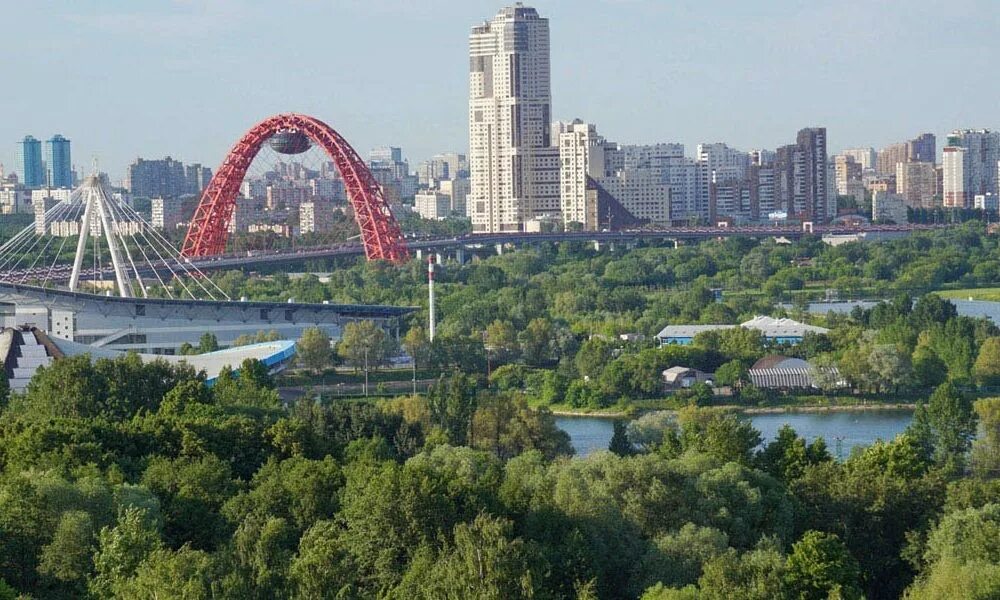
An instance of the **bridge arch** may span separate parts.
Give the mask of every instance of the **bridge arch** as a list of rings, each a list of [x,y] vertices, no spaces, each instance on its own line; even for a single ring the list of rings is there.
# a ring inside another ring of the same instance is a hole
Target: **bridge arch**
[[[285,131],[299,131],[325,150],[334,163],[342,179],[358,225],[367,258],[402,262],[409,256],[402,234],[380,187],[364,162],[346,140],[330,126],[316,118],[296,113],[286,113],[273,116],[255,125],[234,145],[204,191],[184,240],[181,254],[189,258],[218,255],[224,253],[228,235],[228,225],[232,216],[243,179],[254,158],[265,142],[277,133]]]

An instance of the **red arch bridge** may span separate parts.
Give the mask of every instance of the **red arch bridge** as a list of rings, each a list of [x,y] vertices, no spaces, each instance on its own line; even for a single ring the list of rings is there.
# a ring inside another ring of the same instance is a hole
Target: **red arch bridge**
[[[183,243],[181,254],[190,259],[224,254],[228,235],[228,226],[234,211],[241,185],[249,167],[265,142],[276,134],[291,132],[302,134],[328,154],[343,180],[360,232],[365,255],[369,259],[381,259],[397,262],[405,261],[409,254],[401,232],[381,189],[363,160],[344,138],[331,127],[318,119],[303,114],[287,113],[273,116],[255,125],[234,145],[204,191]]]

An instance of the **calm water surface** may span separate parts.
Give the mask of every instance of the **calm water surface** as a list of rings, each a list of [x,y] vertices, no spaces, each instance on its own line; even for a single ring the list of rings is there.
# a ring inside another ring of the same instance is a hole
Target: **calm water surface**
[[[784,424],[790,424],[799,435],[811,441],[819,437],[824,438],[832,455],[846,458],[854,446],[868,446],[877,439],[889,440],[906,429],[912,418],[912,410],[859,410],[853,411],[817,413],[801,412],[750,415],[750,419],[756,429],[760,431],[765,441],[773,439]],[[613,432],[613,421],[607,418],[587,417],[557,417],[557,425],[568,433],[578,456],[586,456],[596,451],[607,449]]]
[[[986,317],[1000,325],[1000,302],[971,300],[949,299],[955,305],[958,315],[976,318],[981,317]],[[840,313],[850,313],[855,307],[859,306],[866,309],[875,306],[877,302],[865,300],[857,301],[825,302],[809,303],[808,312],[815,314],[825,314],[829,312]],[[793,306],[786,303],[782,305],[787,309]]]

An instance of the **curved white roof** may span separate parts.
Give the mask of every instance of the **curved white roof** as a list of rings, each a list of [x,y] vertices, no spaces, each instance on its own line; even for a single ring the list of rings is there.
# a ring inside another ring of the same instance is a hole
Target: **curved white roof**
[[[225,366],[237,370],[245,359],[256,359],[271,368],[290,359],[295,354],[295,342],[291,340],[281,340],[234,347],[209,353],[194,355],[179,355],[137,354],[144,362],[161,359],[173,364],[187,363],[198,371],[204,371],[209,382],[214,381]],[[125,352],[86,345],[50,336],[50,339],[63,354],[70,356],[88,354],[95,358],[113,358],[124,356]]]

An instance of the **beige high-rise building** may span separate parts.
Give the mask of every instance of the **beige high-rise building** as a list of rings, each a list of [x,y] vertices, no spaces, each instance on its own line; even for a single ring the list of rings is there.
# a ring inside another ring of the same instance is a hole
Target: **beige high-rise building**
[[[581,226],[585,229],[597,229],[615,219],[607,213],[618,211],[618,216],[660,225],[670,225],[671,189],[662,169],[649,166],[632,165],[626,158],[626,152],[616,143],[608,142],[598,134],[595,126],[578,120],[563,127],[559,137],[561,162],[560,178],[562,223],[566,228]],[[604,205],[604,209],[594,208],[598,204]]]
[[[558,148],[552,146],[550,138],[551,98],[548,20],[540,17],[535,9],[518,3],[501,10],[492,20],[473,27],[470,37],[470,102],[469,123],[470,145],[469,163],[471,187],[468,199],[474,232],[522,231],[528,221],[559,217],[559,163]]]
[[[934,164],[929,162],[910,162],[898,164],[896,172],[896,185],[897,191],[907,205],[914,208],[934,208],[940,204],[937,199],[937,176]]]
[[[439,190],[450,197],[451,211],[453,216],[465,217],[469,216],[467,199],[470,189],[470,183],[468,179],[464,178],[443,180],[439,182]]]
[[[862,165],[851,156],[842,154],[834,157],[835,175],[835,182],[838,195],[849,195],[848,186],[851,181],[861,181]]]
[[[881,175],[895,177],[898,164],[908,162],[910,153],[910,149],[908,143],[899,143],[887,146],[878,152],[876,168],[877,172]]]
[[[864,171],[876,168],[876,153],[874,149],[870,147],[866,148],[854,148],[845,150],[841,152],[841,155],[850,157],[862,167],[860,168]]]

